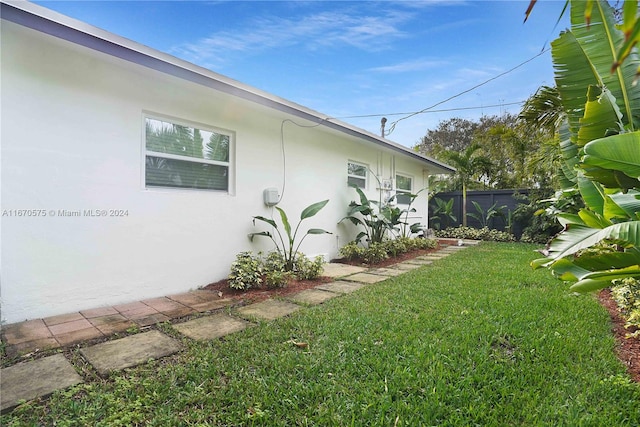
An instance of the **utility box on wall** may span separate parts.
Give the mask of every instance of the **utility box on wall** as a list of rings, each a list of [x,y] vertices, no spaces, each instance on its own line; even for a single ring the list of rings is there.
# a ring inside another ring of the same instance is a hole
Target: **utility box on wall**
[[[279,197],[277,188],[268,188],[263,191],[263,195],[264,203],[268,206],[270,207],[276,205],[279,201]]]

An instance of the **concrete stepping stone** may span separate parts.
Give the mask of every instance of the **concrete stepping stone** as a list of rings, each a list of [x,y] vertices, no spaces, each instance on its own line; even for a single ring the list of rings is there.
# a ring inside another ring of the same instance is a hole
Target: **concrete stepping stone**
[[[112,372],[145,363],[151,359],[158,359],[173,354],[180,350],[180,346],[177,341],[165,335],[158,331],[151,331],[103,343],[79,350],[82,354],[97,371],[100,375],[105,376]]]
[[[289,299],[297,303],[312,305],[317,305],[322,303],[328,300],[339,296],[339,294],[324,290],[315,288],[313,289],[307,289],[290,296]]]
[[[15,407],[21,400],[29,400],[48,395],[56,390],[63,389],[84,382],[66,358],[61,353],[48,357],[18,364],[2,369],[0,373],[0,389],[2,390],[0,407],[2,411]]]
[[[344,277],[343,280],[352,281],[368,284],[371,284],[383,281],[388,279],[388,277],[374,274],[366,273],[357,273],[352,275]]]
[[[235,332],[240,331],[254,325],[244,320],[233,317],[223,313],[208,316],[199,318],[179,324],[174,324],[173,327],[182,334],[192,339],[201,341],[217,339]]]
[[[260,319],[269,321],[286,316],[302,308],[301,306],[289,302],[271,299],[268,299],[261,302],[238,308],[237,312],[244,317],[254,317]]]
[[[390,268],[377,268],[375,269],[369,270],[368,273],[373,274],[390,277],[394,277],[400,275],[404,273],[404,271],[398,269]]]
[[[323,265],[324,270],[322,274],[324,276],[335,278],[341,277],[365,271],[368,270],[364,267],[354,266],[346,264],[338,263],[328,263]]]
[[[433,263],[433,260],[418,259],[416,258],[414,259],[412,259],[404,261],[403,263],[410,264],[412,264],[420,266],[429,265]]]
[[[417,259],[427,261],[436,261],[441,259],[445,257],[439,254],[429,254],[431,255],[426,255],[417,257],[414,259]]]
[[[316,286],[315,289],[318,289],[331,292],[343,294],[348,294],[353,292],[365,286],[364,284],[359,283],[355,282],[339,281],[328,283]]]
[[[405,262],[404,262],[393,265],[393,268],[399,269],[404,271],[408,271],[416,269],[422,267],[420,266],[422,265]]]

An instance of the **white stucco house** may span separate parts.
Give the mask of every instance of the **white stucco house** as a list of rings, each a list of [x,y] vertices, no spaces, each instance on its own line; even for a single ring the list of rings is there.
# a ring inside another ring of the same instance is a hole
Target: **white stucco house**
[[[6,1],[1,3],[1,321],[9,323],[187,291],[226,277],[237,252],[270,249],[267,238],[251,243],[246,235],[256,230],[251,216],[275,213],[264,201],[264,189],[275,189],[280,206],[294,218],[309,204],[328,198],[331,202],[306,225],[327,229],[334,234],[307,237],[301,250],[308,255],[322,254],[329,260],[357,234],[355,228],[339,222],[357,193],[347,183],[356,183],[377,200],[380,179],[400,193],[425,188],[429,174],[453,173],[454,169],[369,132],[171,56],[30,3]],[[426,190],[415,204],[415,221],[428,222]],[[190,143],[175,145],[176,139]]]

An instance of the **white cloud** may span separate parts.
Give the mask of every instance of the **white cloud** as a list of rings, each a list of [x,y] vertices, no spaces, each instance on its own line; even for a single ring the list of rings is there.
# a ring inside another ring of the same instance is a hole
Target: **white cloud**
[[[387,73],[400,73],[418,71],[447,66],[449,62],[441,60],[419,59],[415,60],[402,62],[395,64],[388,65],[372,68],[368,70],[372,72]]]
[[[358,10],[330,11],[306,15],[295,19],[270,16],[256,19],[236,32],[216,32],[207,37],[194,42],[180,45],[172,49],[172,53],[191,61],[201,64],[224,64],[228,55],[233,53],[256,54],[271,49],[296,46],[308,50],[335,48],[350,46],[362,50],[375,52],[386,49],[395,41],[407,35],[400,29],[401,24],[410,19],[412,15],[399,11],[377,10],[377,15],[363,14]]]

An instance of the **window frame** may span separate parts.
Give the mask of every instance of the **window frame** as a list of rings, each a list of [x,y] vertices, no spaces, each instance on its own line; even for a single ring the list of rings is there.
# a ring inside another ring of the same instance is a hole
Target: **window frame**
[[[349,181],[350,178],[361,180],[364,180],[364,185],[357,187],[362,189],[367,190],[369,186],[369,166],[366,164],[358,161],[348,160],[347,165],[347,183],[349,187],[351,183]],[[356,165],[354,166],[364,167],[364,176],[356,175],[349,173],[349,165]]]
[[[145,190],[190,191],[201,191],[234,195],[235,183],[235,132],[227,129],[166,115],[144,111],[142,115],[142,171],[141,176],[142,186]],[[146,132],[146,128],[147,120],[155,120],[192,129],[223,135],[228,137],[229,144],[227,156],[228,160],[226,161],[213,160],[175,154],[158,152],[147,149]],[[151,185],[147,183],[147,157],[153,157],[199,164],[208,164],[227,168],[227,182],[226,189],[204,188],[200,188],[164,185]]]
[[[398,196],[402,194],[413,194],[413,192],[415,177],[411,175],[403,173],[396,172],[394,181],[395,187],[394,189],[396,197],[396,201],[398,204],[408,206],[410,203],[401,203]],[[398,188],[398,178],[399,176],[410,180],[410,189],[404,189]]]

